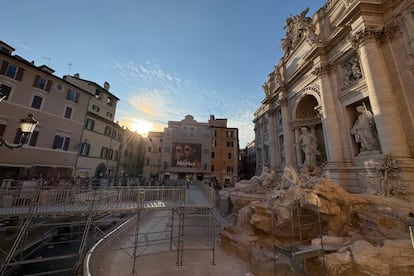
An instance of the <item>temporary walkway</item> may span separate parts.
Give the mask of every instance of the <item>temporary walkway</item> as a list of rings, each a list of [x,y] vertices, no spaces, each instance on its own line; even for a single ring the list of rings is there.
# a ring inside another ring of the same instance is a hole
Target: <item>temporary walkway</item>
[[[133,257],[138,258],[139,236],[149,234],[139,232],[139,224],[140,218],[145,212],[155,210],[170,210],[172,224],[170,234],[171,250],[177,250],[177,265],[182,265],[182,258],[184,250],[184,230],[186,226],[186,217],[190,217],[189,214],[200,214],[210,230],[201,232],[212,240],[214,235],[214,189],[199,182],[195,182],[188,188],[182,186],[176,187],[108,187],[92,189],[68,188],[59,187],[57,188],[25,186],[0,190],[0,219],[9,221],[6,231],[13,233],[10,242],[0,242],[0,258],[2,262],[0,275],[6,275],[17,269],[21,265],[34,263],[38,261],[44,262],[69,258],[76,261],[74,267],[66,268],[61,268],[61,271],[74,270],[80,272],[83,259],[87,252],[87,248],[91,247],[91,233],[97,238],[104,235],[104,231],[101,226],[130,218],[135,215],[137,222]],[[61,256],[51,256],[40,260],[32,259],[27,259],[29,248],[38,238],[40,232],[46,242],[43,246],[53,244],[43,235],[47,231],[52,234],[54,230],[64,226],[69,228],[71,238],[76,237],[77,252]],[[214,261],[214,242],[211,242],[211,248]],[[115,213],[117,217],[113,217]]]

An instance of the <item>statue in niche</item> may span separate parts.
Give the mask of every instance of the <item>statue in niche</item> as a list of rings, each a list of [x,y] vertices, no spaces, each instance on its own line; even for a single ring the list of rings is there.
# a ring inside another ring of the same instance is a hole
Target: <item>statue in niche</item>
[[[317,139],[315,135],[309,131],[307,127],[302,127],[301,130],[302,133],[299,138],[298,142],[301,143],[302,151],[303,151],[305,155],[305,159],[303,165],[307,167],[309,169],[315,169],[316,165],[316,156],[321,154],[320,153],[317,149],[318,143]]]
[[[346,85],[352,84],[362,78],[362,72],[360,66],[359,61],[357,57],[354,57],[344,64],[343,65],[344,75],[343,84]]]
[[[351,130],[351,134],[354,135],[355,142],[361,144],[360,152],[371,151],[375,151],[380,149],[378,138],[376,132],[374,117],[372,113],[366,109],[365,105],[355,107],[359,115],[353,126]]]

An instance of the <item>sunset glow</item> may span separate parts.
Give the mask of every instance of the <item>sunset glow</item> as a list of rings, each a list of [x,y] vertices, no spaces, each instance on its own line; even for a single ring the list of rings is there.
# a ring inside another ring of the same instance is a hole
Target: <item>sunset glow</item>
[[[134,132],[135,131],[140,134],[146,134],[153,129],[153,127],[152,123],[149,122],[144,120],[134,120],[131,124],[131,128]]]

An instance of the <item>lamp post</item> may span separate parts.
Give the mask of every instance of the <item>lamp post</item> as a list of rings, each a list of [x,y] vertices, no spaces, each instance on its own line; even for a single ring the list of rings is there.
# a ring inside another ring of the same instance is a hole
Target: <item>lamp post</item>
[[[4,138],[0,136],[0,146],[5,146],[9,149],[12,150],[16,148],[20,148],[21,147],[26,143],[27,139],[34,130],[37,125],[38,125],[38,121],[34,120],[33,115],[34,114],[28,114],[27,118],[23,119],[20,120],[20,126],[22,134],[19,144],[9,144]]]

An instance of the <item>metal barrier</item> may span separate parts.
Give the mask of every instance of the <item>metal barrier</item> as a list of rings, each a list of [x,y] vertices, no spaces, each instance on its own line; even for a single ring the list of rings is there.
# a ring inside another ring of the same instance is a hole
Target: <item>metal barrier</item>
[[[105,211],[106,209],[121,210],[137,208],[139,203],[146,204],[140,207],[161,207],[168,203],[179,206],[183,205],[185,200],[185,187],[166,187],[162,186],[156,187],[108,187],[92,189],[87,189],[79,187],[67,188],[69,187],[59,187],[53,188],[47,187],[24,186],[20,187],[12,187],[0,190],[0,215],[26,214],[30,211],[34,213],[67,212],[81,212],[94,210],[99,211]],[[166,203],[163,205],[149,204],[160,202]]]

